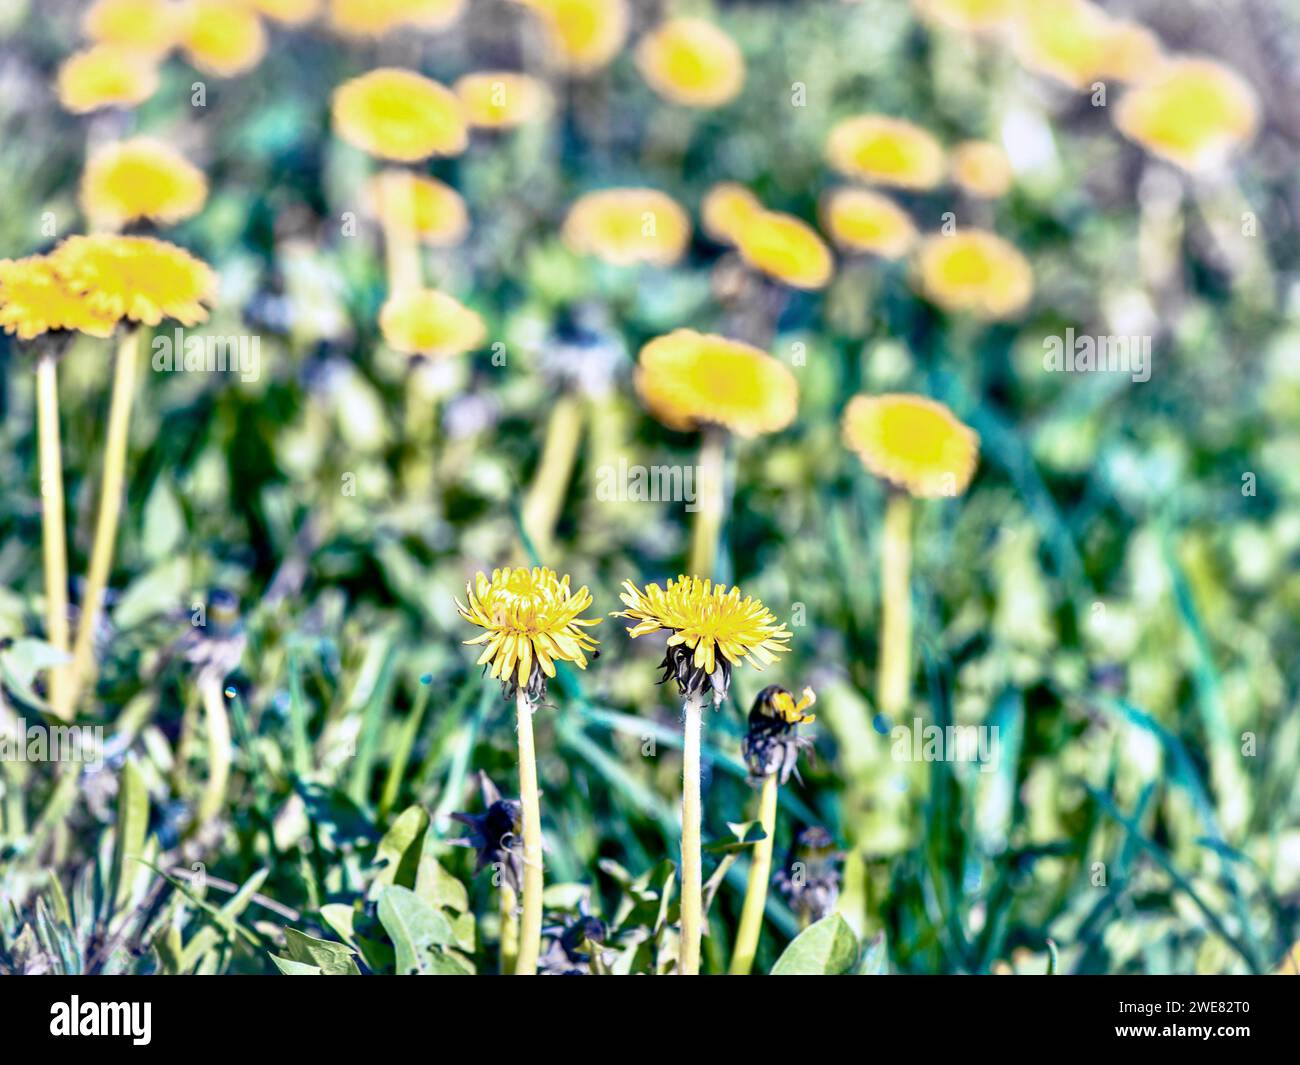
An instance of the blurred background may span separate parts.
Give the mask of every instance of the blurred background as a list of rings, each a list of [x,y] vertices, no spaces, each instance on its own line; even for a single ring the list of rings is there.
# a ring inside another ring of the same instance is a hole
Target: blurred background
[[[98,649],[99,683],[77,722],[104,727],[103,767],[0,762],[0,969],[7,971],[276,971],[272,955],[319,967],[328,950],[286,944],[286,927],[334,943],[372,917],[375,884],[393,879],[395,815],[417,803],[430,815],[423,853],[436,865],[461,967],[495,972],[496,894],[449,814],[481,811],[480,770],[509,795],[517,789],[512,707],[477,671],[455,603],[475,571],[530,561],[522,515],[561,396],[580,409],[577,455],[542,562],[592,588],[595,614],[617,609],[621,581],[662,581],[686,568],[692,515],[683,503],[611,499],[598,488],[602,468],[695,464],[699,435],[665,429],[638,402],[632,371],[643,343],[679,327],[743,336],[786,363],[799,383],[798,419],[786,430],[733,444],[716,576],[758,597],[792,628],[791,653],[762,675],[743,667],[705,731],[705,840],[724,840],[755,811],[739,747],[749,706],[764,683],[817,690],[816,756],[782,791],[776,864],[806,826],[830,833],[839,910],[864,945],[863,972],[1273,972],[1300,935],[1300,565],[1300,10],[1286,0],[1104,2],[1100,10],[1151,31],[1164,54],[1208,56],[1235,70],[1258,96],[1258,129],[1225,166],[1193,173],[1123,135],[1113,118],[1126,84],[1108,76],[1069,85],[1006,28],[976,33],[906,0],[596,3],[592,19],[627,17],[608,60],[574,73],[537,3],[473,0],[446,27],[358,35],[322,4],[253,4],[265,47],[248,69],[218,77],[198,45],[158,59],[159,87],[135,108],[68,114],[54,91],[61,63],[88,44],[84,2],[0,0],[0,241],[6,257],[34,254],[85,228],[77,184],[95,146],[143,131],[167,142],[204,170],[211,189],[203,211],[165,233],[218,270],[221,289],[205,333],[259,338],[258,375],[142,372],[131,429],[125,507]],[[653,971],[670,948],[656,924],[666,859],[676,859],[681,730],[675,693],[656,684],[658,651],[606,620],[599,662],[561,674],[537,720],[551,926],[599,916],[622,971]],[[978,196],[952,184],[890,192],[924,234],[956,221],[997,232],[1032,264],[1034,297],[1020,313],[991,323],[945,309],[919,292],[914,263],[837,251],[834,278],[815,292],[763,281],[699,225],[705,193],[725,180],[817,228],[826,191],[850,182],[827,165],[824,143],[838,120],[870,111],[909,119],[949,146],[975,138],[1001,147],[1011,174],[998,196]],[[474,130],[463,153],[415,165],[460,192],[470,217],[463,242],[422,250],[424,278],[481,315],[488,337],[479,350],[433,360],[394,352],[377,324],[387,293],[383,237],[365,202],[366,181],[381,165],[336,135],[329,110],[336,86],[379,65],[413,68],[446,85],[476,69],[527,71],[548,85],[553,107],[515,130]],[[917,664],[909,710],[891,719],[875,705],[883,487],[839,440],[843,407],[858,392],[919,392],[941,400],[980,435],[980,465],[966,495],[916,507],[913,586]],[[43,720],[39,483],[31,358],[11,339],[0,344],[0,715],[10,728]],[[694,223],[690,245],[675,265],[614,266],[576,252],[560,235],[569,208],[585,191],[648,186],[674,197]],[[82,337],[61,357],[60,388],[71,573],[83,573],[93,533],[113,353],[104,342]],[[635,60],[636,42],[667,17],[712,20],[744,53],[744,92],[716,109],[683,108],[652,89]],[[235,755],[219,812],[202,824],[194,815],[210,771],[205,716],[183,645],[193,611],[220,591],[238,598],[225,623],[246,645],[225,686]],[[1067,331],[1152,338],[1151,376],[1043,372],[1044,339]],[[889,730],[913,721],[997,726],[997,764],[899,760]],[[741,846],[706,856],[705,877],[729,857],[710,909],[705,970],[725,969],[749,861]],[[756,968],[766,972],[801,924],[789,894],[772,892]],[[362,969],[390,971],[394,955],[371,943],[356,950]],[[129,832],[149,856],[147,865],[122,860]],[[296,26],[272,17],[281,6],[307,13]]]

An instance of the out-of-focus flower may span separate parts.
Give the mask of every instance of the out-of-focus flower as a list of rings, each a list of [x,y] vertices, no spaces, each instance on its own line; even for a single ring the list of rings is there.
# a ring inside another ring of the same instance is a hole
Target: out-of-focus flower
[[[518,0],[539,16],[558,64],[573,74],[589,75],[605,67],[623,48],[629,28],[629,12],[626,0]]]
[[[742,53],[731,37],[713,23],[697,18],[675,18],[662,24],[642,38],[636,50],[636,63],[646,81],[661,96],[671,102],[690,107],[705,109],[718,107],[732,101],[739,93],[744,83],[745,67]]]
[[[381,37],[403,28],[434,32],[449,28],[459,19],[465,7],[465,0],[331,0],[329,11],[330,24],[339,32],[352,37]]]
[[[546,679],[555,677],[555,661],[568,661],[585,670],[588,654],[596,652],[597,642],[586,630],[602,620],[580,617],[593,603],[587,586],[571,591],[569,575],[561,577],[548,568],[506,568],[494,570],[490,578],[481,571],[467,587],[466,604],[456,603],[462,619],[485,630],[480,636],[464,642],[468,645],[486,645],[476,664],[489,667],[489,676],[502,681],[510,697],[523,688],[537,700],[545,694]]]
[[[711,187],[704,197],[701,207],[701,218],[704,231],[718,243],[737,245],[740,231],[749,219],[763,210],[761,203],[745,186],[734,182],[722,182]]]
[[[264,17],[285,25],[296,26],[306,23],[317,15],[322,5],[322,0],[240,0],[243,4]]]
[[[990,232],[974,229],[964,229],[952,234],[936,234],[924,238],[918,253],[917,268],[921,289],[928,298],[949,311],[966,312],[987,320],[1011,318],[1025,308],[1033,293],[1033,272],[1028,260],[1010,243]]]
[[[796,217],[782,213],[763,210],[749,217],[739,226],[737,248],[746,263],[785,284],[802,289],[819,289],[829,281],[834,271],[834,260],[828,248],[814,229]]]
[[[197,214],[206,202],[208,188],[203,173],[168,144],[151,137],[140,136],[124,141],[110,143],[96,151],[89,160],[82,177],[80,195],[83,212],[95,224],[116,228],[140,218],[171,225]]]
[[[768,776],[776,776],[783,786],[796,768],[799,751],[812,749],[812,740],[799,735],[797,725],[814,723],[816,716],[803,712],[817,702],[812,688],[805,687],[798,702],[790,691],[778,685],[771,685],[760,691],[749,713],[747,734],[742,741],[742,751],[751,781],[758,782]]]
[[[574,253],[591,255],[613,265],[624,266],[644,262],[659,266],[671,266],[682,257],[689,241],[691,229],[689,216],[672,198],[657,190],[646,188],[615,188],[594,191],[581,196],[571,207],[562,230],[563,241]]]
[[[721,336],[681,329],[649,341],[641,350],[635,377],[637,392],[649,411],[666,426],[683,431],[718,424],[744,438],[774,432],[789,426],[797,413],[798,385],[791,371],[780,361],[753,346]]]
[[[419,161],[435,155],[453,155],[462,152],[469,142],[463,109],[457,96],[441,84],[410,71],[396,68],[380,68],[343,83],[335,90],[333,101],[333,122],[336,133],[354,146],[378,157],[407,162]]]
[[[155,55],[165,54],[176,44],[181,24],[181,10],[168,0],[95,0],[83,15],[82,28],[87,38],[98,44],[108,44]]]
[[[897,259],[907,254],[917,240],[917,231],[909,215],[894,201],[872,190],[846,187],[833,190],[823,201],[822,210],[823,226],[837,245],[849,251],[871,253],[887,259]]]
[[[662,681],[675,680],[683,696],[699,696],[711,691],[715,702],[721,703],[729,686],[732,669],[746,662],[760,671],[789,650],[790,633],[760,601],[747,595],[742,601],[739,589],[689,575],[667,580],[665,589],[653,582],[642,589],[626,580],[620,597],[627,608],[611,615],[636,622],[627,630],[632,639],[665,629],[669,634]]]
[[[385,225],[409,225],[422,243],[432,247],[451,247],[461,243],[469,231],[469,216],[464,200],[456,190],[436,179],[400,169],[389,169],[373,177],[366,186],[366,206],[371,215],[381,219]]]
[[[844,443],[857,454],[867,470],[894,486],[920,498],[943,498],[964,494],[978,462],[978,435],[958,420],[946,406],[928,398],[909,394],[855,395],[846,409],[842,424]]]
[[[832,128],[826,144],[826,157],[831,166],[843,174],[870,182],[912,189],[926,189],[935,187],[944,177],[945,161],[943,148],[931,133],[908,121],[881,115],[870,114],[852,117],[841,121]]]
[[[79,331],[102,338],[110,336],[117,323],[117,317],[91,305],[85,296],[70,290],[58,275],[47,257],[40,256],[17,260],[0,260],[0,328],[22,340],[31,340],[46,333]]]
[[[491,129],[507,129],[540,119],[550,112],[552,105],[551,91],[542,81],[525,74],[506,71],[479,71],[465,75],[456,81],[453,90],[461,101],[468,121],[473,126]]]
[[[1202,59],[1186,59],[1168,62],[1155,76],[1130,90],[1116,107],[1115,123],[1124,134],[1150,151],[1190,171],[1201,171],[1222,165],[1239,148],[1252,138],[1259,122],[1259,106],[1255,92],[1236,72],[1218,63]]]
[[[1003,196],[1011,187],[1013,176],[1010,161],[1005,151],[998,145],[990,141],[970,140],[959,144],[952,149],[950,158],[952,177],[957,185],[972,196],[991,199]]]
[[[546,945],[539,960],[539,975],[574,976],[591,975],[598,970],[598,956],[603,955],[601,950],[609,936],[609,930],[604,922],[584,912],[567,924],[544,930]]]
[[[838,898],[840,884],[839,861],[842,856],[829,833],[819,826],[811,826],[803,829],[797,834],[787,855],[784,867],[776,874],[775,883],[791,909],[807,923],[816,922],[834,911]]]
[[[518,892],[522,889],[523,859],[521,804],[517,799],[504,799],[496,785],[481,771],[479,777],[485,812],[479,816],[463,812],[453,812],[450,817],[470,828],[469,839],[447,841],[453,845],[472,847],[476,854],[475,874],[490,867],[500,882]]]
[[[184,22],[181,44],[185,55],[196,68],[213,76],[227,78],[238,76],[254,68],[264,56],[267,48],[267,34],[259,17],[252,11],[223,0],[191,0]]]
[[[1138,24],[1114,19],[1089,0],[1035,0],[1023,5],[1011,27],[1011,41],[1014,54],[1030,69],[1058,80],[1069,86],[1082,89],[1101,79],[1134,80],[1149,74],[1161,62],[1161,49],[1155,36]]]
[[[421,355],[436,358],[466,353],[480,346],[486,338],[486,328],[480,316],[449,295],[432,289],[415,289],[392,295],[381,309],[379,322],[386,343],[396,351],[410,355]]]
[[[972,32],[980,32],[1000,29],[1016,9],[1018,0],[912,0],[913,7],[926,19],[953,29]]]
[[[158,88],[157,57],[136,49],[106,44],[99,44],[71,56],[60,66],[57,79],[58,96],[63,107],[70,112],[82,114],[108,107],[134,107],[150,98]]]
[[[96,312],[155,326],[168,317],[190,326],[206,320],[208,312],[205,306],[216,298],[217,276],[207,264],[171,243],[150,238],[99,234],[71,237],[58,246],[50,257],[56,271],[71,291],[83,295]]]

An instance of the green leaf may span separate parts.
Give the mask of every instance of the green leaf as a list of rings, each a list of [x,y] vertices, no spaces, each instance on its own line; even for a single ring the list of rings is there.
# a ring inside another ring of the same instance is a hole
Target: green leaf
[[[272,960],[282,975],[322,975],[321,969],[316,966],[280,957],[275,955],[271,955]]]
[[[420,866],[424,839],[429,822],[429,817],[426,811],[418,805],[412,805],[397,818],[379,843],[376,852],[376,859],[382,866],[372,888],[372,897],[385,887],[394,884],[414,890]]]
[[[412,974],[431,974],[437,971],[434,958],[434,948],[446,946],[454,940],[453,930],[447,919],[432,906],[409,889],[401,886],[389,886],[380,895],[377,908],[378,917],[394,946],[396,969],[399,975]]]
[[[772,968],[771,975],[841,975],[849,973],[857,962],[859,947],[856,936],[842,916],[837,913],[822,919],[803,931],[792,941]]]
[[[720,840],[705,845],[704,850],[709,852],[718,853],[738,852],[759,842],[766,838],[766,834],[759,820],[737,823],[728,822],[728,828],[732,831],[733,838]]]
[[[139,867],[139,859],[143,858],[149,815],[149,802],[144,780],[134,759],[128,759],[123,768],[118,799],[116,834],[113,859],[114,909],[120,908],[128,901]]]
[[[465,913],[469,908],[469,896],[465,885],[445,869],[430,855],[426,854],[421,856],[415,889],[417,895],[435,907],[448,909],[456,913]]]
[[[323,975],[360,975],[353,957],[354,949],[343,944],[317,939],[291,928],[285,928],[287,952],[293,961],[317,967]]]

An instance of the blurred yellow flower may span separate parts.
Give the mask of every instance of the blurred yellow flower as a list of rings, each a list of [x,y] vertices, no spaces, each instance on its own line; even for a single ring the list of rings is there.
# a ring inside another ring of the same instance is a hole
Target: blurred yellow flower
[[[626,0],[519,0],[522,4],[539,15],[558,64],[572,73],[582,75],[594,73],[607,65],[622,48],[627,36],[630,18]]]
[[[407,162],[419,161],[434,155],[453,155],[462,152],[469,142],[463,109],[457,96],[441,84],[410,71],[396,68],[379,68],[344,83],[335,90],[333,100],[333,121],[335,132],[352,145],[378,157]]]
[[[658,94],[671,102],[695,108],[713,108],[728,103],[738,95],[744,82],[745,66],[741,51],[731,37],[713,23],[697,18],[676,18],[662,24],[642,38],[636,50],[636,63],[646,81]]]
[[[187,59],[200,71],[218,77],[228,78],[238,76],[254,68],[264,56],[267,48],[267,35],[261,20],[254,12],[223,0],[190,0],[182,34],[182,46]]]
[[[176,44],[181,24],[181,10],[168,0],[95,0],[83,15],[82,26],[84,34],[94,43],[113,45],[155,55],[166,53]]]
[[[657,190],[646,188],[615,188],[594,191],[581,196],[571,207],[562,230],[563,241],[576,254],[592,255],[612,265],[625,266],[643,262],[659,266],[671,266],[681,258],[690,239],[691,227],[689,216],[672,198]]]
[[[1112,77],[1121,80],[1140,78],[1149,73],[1161,60],[1160,46],[1154,35],[1136,23],[1117,20],[1089,0],[1035,0],[1024,5],[1011,28],[1012,50],[1026,67],[1076,88],[1085,89],[1097,81]]]
[[[740,230],[749,219],[763,210],[761,203],[745,186],[734,182],[722,182],[711,187],[704,197],[701,208],[701,219],[704,230],[711,238],[719,243],[737,245]]]
[[[887,259],[897,259],[907,254],[917,240],[917,231],[909,215],[897,204],[886,196],[868,189],[844,187],[833,190],[825,199],[822,206],[823,227],[838,246],[850,251],[871,253]]]
[[[842,425],[844,441],[871,473],[914,496],[925,498],[958,496],[966,491],[977,465],[979,441],[977,434],[963,423],[943,404],[922,396],[906,394],[856,395],[846,408]]]
[[[932,134],[911,122],[882,115],[861,115],[843,120],[833,127],[827,141],[826,156],[832,167],[846,175],[874,183],[913,189],[927,189],[936,186],[943,179],[945,163],[943,148]]]
[[[708,677],[721,667],[725,673],[746,661],[758,671],[776,661],[778,655],[789,652],[790,633],[760,601],[750,596],[740,599],[740,588],[681,574],[675,581],[669,578],[664,589],[654,582],[641,588],[626,580],[620,598],[627,608],[611,615],[637,622],[627,630],[632,639],[666,629],[669,633],[667,648],[683,647],[694,651],[690,665]]]
[[[490,667],[489,676],[525,688],[536,688],[543,684],[538,675],[552,679],[556,674],[554,662],[570,662],[585,670],[588,654],[596,650],[598,642],[585,630],[600,623],[602,619],[579,616],[593,604],[587,586],[572,592],[568,575],[561,577],[548,568],[517,568],[494,569],[490,578],[480,571],[466,589],[466,604],[456,603],[461,618],[485,631],[466,645],[486,644],[476,664]]]
[[[80,186],[80,201],[87,218],[97,225],[116,228],[141,218],[170,225],[197,214],[206,202],[208,188],[204,174],[169,145],[152,137],[140,136],[125,141],[109,143],[95,152],[87,163]]]
[[[397,293],[390,297],[381,310],[379,322],[385,341],[393,350],[410,355],[421,355],[433,358],[446,357],[469,352],[480,346],[486,338],[486,328],[480,316],[449,295],[432,289],[416,289]]]
[[[304,24],[316,16],[321,8],[322,0],[240,0],[243,4],[263,16],[285,25],[295,26]]]
[[[953,29],[978,32],[999,29],[1015,11],[1019,0],[912,0],[914,8],[926,19]]]
[[[60,66],[57,79],[58,96],[63,107],[70,112],[81,114],[107,107],[134,107],[153,95],[159,84],[156,57],[135,49],[114,45],[100,44],[72,55]]]
[[[816,703],[816,695],[811,687],[804,687],[798,702],[789,690],[777,686],[773,686],[760,693],[755,702],[755,709],[767,716],[776,718],[788,725],[809,724],[816,722],[816,714],[806,714],[805,711]]]
[[[543,82],[529,75],[506,71],[479,71],[462,76],[453,86],[453,90],[460,99],[470,125],[482,128],[501,129],[512,128],[543,117],[550,111],[552,104],[550,90]]]
[[[1116,107],[1115,124],[1127,136],[1154,153],[1194,172],[1220,166],[1239,148],[1252,138],[1259,122],[1259,105],[1255,92],[1241,76],[1226,66],[1206,59],[1183,59],[1169,62],[1157,75],[1130,90]]]
[[[929,299],[949,311],[968,312],[980,318],[993,320],[1009,318],[1023,310],[1033,294],[1033,275],[1029,262],[1015,247],[993,233],[967,228],[950,235],[938,234],[925,237],[918,253],[918,273],[922,290]]]
[[[217,292],[217,277],[208,265],[174,244],[150,238],[100,235],[70,237],[57,247],[50,257],[55,270],[72,292],[83,294],[95,312],[157,326],[164,318],[173,318],[188,326],[207,320],[208,312],[204,304],[212,304]]]
[[[950,160],[952,176],[957,185],[972,196],[993,199],[1003,196],[1010,189],[1013,179],[1010,161],[1005,151],[996,143],[979,140],[971,140],[960,143],[951,150]]]
[[[833,275],[834,261],[829,249],[814,229],[796,217],[787,214],[763,210],[748,217],[739,228],[737,247],[741,256],[748,265],[792,287],[803,289],[817,289],[823,287]]]
[[[783,363],[751,345],[721,336],[680,329],[649,341],[641,350],[635,376],[636,390],[647,409],[667,427],[684,431],[717,424],[744,438],[782,430],[796,418],[799,388],[793,374]]]
[[[84,297],[71,291],[56,273],[47,257],[39,256],[20,260],[0,260],[0,325],[6,332],[23,340],[29,340],[51,331],[73,330],[104,338],[110,336],[117,323],[117,318],[94,308]]]
[[[421,242],[432,247],[452,247],[462,242],[469,231],[469,216],[464,200],[456,190],[438,180],[399,169],[383,171],[368,182],[366,199],[369,212],[387,225],[410,224]]]
[[[465,0],[331,0],[329,13],[331,25],[338,31],[351,37],[380,37],[402,28],[436,32],[450,27],[459,19],[465,7]]]

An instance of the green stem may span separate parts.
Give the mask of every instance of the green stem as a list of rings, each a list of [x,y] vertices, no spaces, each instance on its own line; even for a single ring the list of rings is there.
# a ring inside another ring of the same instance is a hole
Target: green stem
[[[515,975],[535,975],[539,956],[543,910],[542,897],[544,886],[542,839],[533,725],[534,704],[521,689],[517,695],[520,795],[524,858],[519,946]]]
[[[545,559],[551,554],[553,534],[571,478],[582,434],[583,408],[581,398],[565,393],[554,403],[549,420],[543,451],[523,508],[523,525],[539,558]]]
[[[414,707],[404,723],[386,778],[378,810],[380,820],[384,819],[391,810],[395,801],[409,761],[410,755],[419,732],[428,701],[431,684],[420,681]]]
[[[689,574],[702,578],[713,578],[724,516],[726,437],[726,431],[714,425],[704,429],[700,455],[695,518],[692,533]]]
[[[684,704],[685,719],[681,848],[681,937],[679,974],[684,975],[699,975],[702,926],[701,798],[701,742],[704,696],[688,695]]]
[[[910,586],[912,501],[906,493],[891,490],[886,508],[881,559],[882,573],[882,616],[877,698],[879,711],[890,718],[905,710],[910,698],[911,658],[911,597]]]
[[[500,970],[502,974],[509,974],[515,971],[517,962],[519,938],[519,925],[517,911],[517,894],[509,884],[501,883],[499,890],[500,920]]]
[[[57,360],[52,353],[42,351],[37,362],[37,410],[42,508],[42,528],[47,640],[54,649],[67,653],[69,645],[67,558],[65,526],[65,501],[62,469],[57,388]],[[48,686],[49,700],[54,713],[65,719],[71,719],[71,709],[67,694],[67,666],[58,664],[50,670]]]
[[[224,679],[214,671],[204,669],[198,680],[204,713],[208,755],[208,775],[195,817],[195,829],[200,829],[219,814],[224,804],[232,760],[232,745],[229,719],[224,699]]]
[[[754,845],[746,893],[729,973],[733,975],[750,975],[760,936],[771,871],[778,796],[778,777],[774,774],[764,777],[760,795],[759,810],[759,821],[765,837]]]
[[[75,704],[83,686],[94,682],[93,643],[112,563],[122,503],[128,443],[130,415],[135,388],[140,338],[139,329],[133,329],[123,337],[117,353],[110,405],[97,523],[86,584],[75,641],[67,699],[69,713]]]
[[[381,205],[381,217],[385,246],[386,268],[390,296],[419,289],[422,283],[422,270],[419,241],[415,229],[414,218],[415,174],[407,170],[394,170],[389,181],[382,186],[392,197],[391,203]]]

